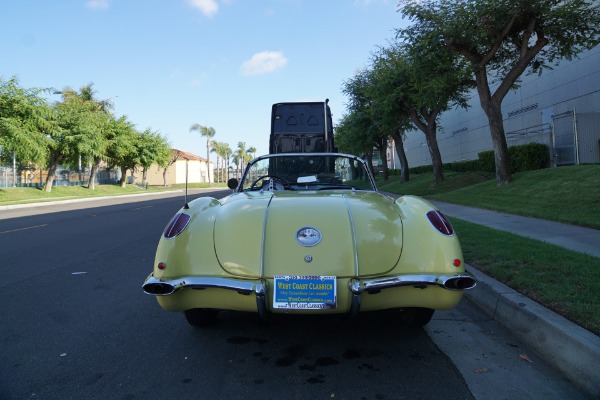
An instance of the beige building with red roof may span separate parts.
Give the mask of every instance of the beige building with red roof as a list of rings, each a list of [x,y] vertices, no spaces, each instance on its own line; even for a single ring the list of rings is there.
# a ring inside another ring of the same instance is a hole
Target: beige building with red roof
[[[172,156],[169,165],[166,169],[153,164],[148,170],[146,176],[146,183],[149,185],[165,185],[169,186],[177,184],[185,184],[186,180],[186,173],[188,183],[205,183],[209,182],[208,178],[210,175],[210,183],[214,182],[214,167],[212,162],[207,162],[207,160],[192,153],[177,149],[172,149]],[[143,174],[140,169],[134,173],[136,184],[142,184],[143,180]]]

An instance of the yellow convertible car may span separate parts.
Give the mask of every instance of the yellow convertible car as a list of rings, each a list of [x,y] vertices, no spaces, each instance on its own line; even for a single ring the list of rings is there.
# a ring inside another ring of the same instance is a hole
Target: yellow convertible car
[[[184,313],[190,325],[205,326],[215,322],[219,309],[253,312],[265,318],[274,313],[345,313],[353,315],[366,311],[399,308],[407,325],[421,326],[429,322],[435,310],[455,308],[465,290],[475,286],[475,279],[465,271],[461,247],[451,224],[432,204],[415,196],[404,196],[395,200],[377,191],[372,175],[362,159],[354,156],[335,153],[283,153],[259,157],[249,163],[240,182],[232,178],[228,183],[234,193],[222,199],[203,197],[186,204],[172,219],[165,229],[159,243],[152,273],[143,284],[143,291],[156,297],[162,309]]]

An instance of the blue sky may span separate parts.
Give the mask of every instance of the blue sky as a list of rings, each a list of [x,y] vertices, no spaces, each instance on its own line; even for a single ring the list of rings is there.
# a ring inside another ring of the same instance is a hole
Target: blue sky
[[[343,82],[353,77],[355,71],[368,66],[371,54],[393,38],[395,29],[407,25],[396,11],[397,0],[20,0],[3,2],[0,8],[0,74],[5,80],[16,75],[23,87],[79,88],[93,81],[99,99],[112,99],[116,116],[126,115],[140,130],[150,128],[166,136],[173,147],[206,157],[205,143],[198,133],[189,131],[191,124],[198,123],[216,128],[215,140],[229,143],[234,150],[240,140],[257,148],[259,154],[267,153],[272,103],[291,101],[321,101],[328,97],[335,122],[345,113],[346,98],[341,91]]]

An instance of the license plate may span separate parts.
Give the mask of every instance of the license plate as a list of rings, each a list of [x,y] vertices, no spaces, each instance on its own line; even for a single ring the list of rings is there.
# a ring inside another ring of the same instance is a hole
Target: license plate
[[[331,309],[336,308],[337,297],[336,294],[336,276],[274,276],[274,286],[273,309]]]

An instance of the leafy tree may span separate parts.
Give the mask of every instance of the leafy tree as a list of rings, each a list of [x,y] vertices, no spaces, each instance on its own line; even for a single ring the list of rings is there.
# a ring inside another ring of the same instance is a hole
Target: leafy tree
[[[399,158],[401,166],[400,182],[405,182],[409,181],[409,167],[403,143],[404,136],[404,132],[410,129],[409,114],[403,103],[398,100],[398,92],[402,92],[395,82],[396,70],[394,67],[394,59],[386,57],[375,57],[373,61],[373,65],[371,73],[371,83],[366,89],[369,97],[374,99],[371,104],[372,108],[372,112],[378,120],[382,130],[389,133],[389,135],[394,141],[396,152]]]
[[[145,186],[147,181],[147,171],[153,164],[157,164],[159,168],[165,168],[169,163],[171,156],[171,150],[168,141],[161,135],[157,132],[154,132],[149,129],[147,129],[140,134],[136,142],[137,153],[137,161],[139,166],[142,167],[142,185]]]
[[[438,43],[425,41],[420,38],[415,38],[409,43],[396,43],[382,50],[374,57],[371,83],[367,89],[367,93],[373,100],[374,111],[378,120],[391,128],[394,133],[398,126],[406,128],[406,116],[413,125],[424,133],[432,162],[434,183],[443,181],[442,159],[437,140],[438,120],[442,112],[455,105],[466,107],[467,101],[466,94],[473,83],[465,62],[461,63],[457,55]]]
[[[138,163],[138,153],[137,142],[139,135],[134,126],[125,116],[111,120],[109,132],[109,145],[106,152],[109,165],[113,167],[116,166],[120,168],[121,172],[119,183],[122,187],[126,187],[126,176],[127,170],[135,168]]]
[[[497,185],[510,183],[509,155],[504,130],[501,105],[504,98],[525,71],[539,73],[564,59],[570,60],[584,50],[593,48],[600,42],[600,3],[584,0],[425,0],[421,1],[401,0],[399,4],[401,13],[416,23],[398,33],[405,38],[420,38],[432,42],[437,41],[466,59],[475,78],[481,106],[488,118],[494,149]]]
[[[181,155],[180,151],[175,149],[171,149],[169,156],[168,162],[163,166],[163,186],[166,187],[167,185],[167,179],[166,175],[169,167],[175,163],[180,157]]]
[[[354,112],[343,116],[336,127],[335,134],[335,141],[340,151],[354,155],[361,156],[372,151],[373,146],[372,141],[367,133],[371,124],[370,115],[363,113]]]
[[[209,156],[211,143],[211,138],[215,136],[216,132],[214,128],[200,125],[200,124],[195,123],[190,127],[190,131],[199,131],[202,137],[206,137],[207,161],[207,169],[208,183],[212,182],[211,181],[210,174],[210,160]]]
[[[45,192],[50,192],[55,178],[57,167],[63,164],[74,166],[78,164],[80,155],[95,148],[95,142],[100,141],[101,133],[97,124],[97,104],[92,101],[82,100],[80,96],[75,95],[70,91],[62,92],[63,100],[53,105],[53,113],[48,119],[49,125],[45,133],[49,139],[48,154],[48,175],[44,187]]]
[[[49,143],[45,133],[49,126],[47,117],[52,113],[51,108],[41,95],[47,89],[26,89],[21,87],[16,77],[5,80],[0,77],[0,157],[6,162],[14,156],[23,164],[31,164],[44,165],[47,159],[47,147]]]
[[[89,128],[85,140],[78,142],[78,149],[80,160],[85,163],[89,163],[91,167],[88,183],[88,189],[95,190],[95,180],[100,163],[105,157],[109,142],[111,120],[113,117],[109,110],[113,109],[113,105],[110,99],[102,100],[95,99],[96,92],[93,88],[93,82],[81,87],[79,92],[67,87],[61,93],[65,99],[76,103],[79,102],[81,107],[86,107],[88,111],[87,122]]]
[[[349,98],[349,103],[348,107],[351,114],[355,114],[349,120],[357,125],[349,130],[356,136],[354,140],[359,140],[359,148],[364,149],[363,158],[367,159],[369,166],[373,173],[372,158],[373,148],[377,148],[380,154],[381,160],[386,160],[387,139],[388,135],[382,130],[382,126],[375,117],[373,113],[373,99],[369,96],[368,89],[372,82],[372,71],[367,69],[356,72],[354,77],[344,82],[342,90]],[[383,162],[384,181],[388,179],[388,169],[387,162]],[[340,133],[344,134],[345,130],[343,128]],[[341,140],[347,143],[346,139]]]

